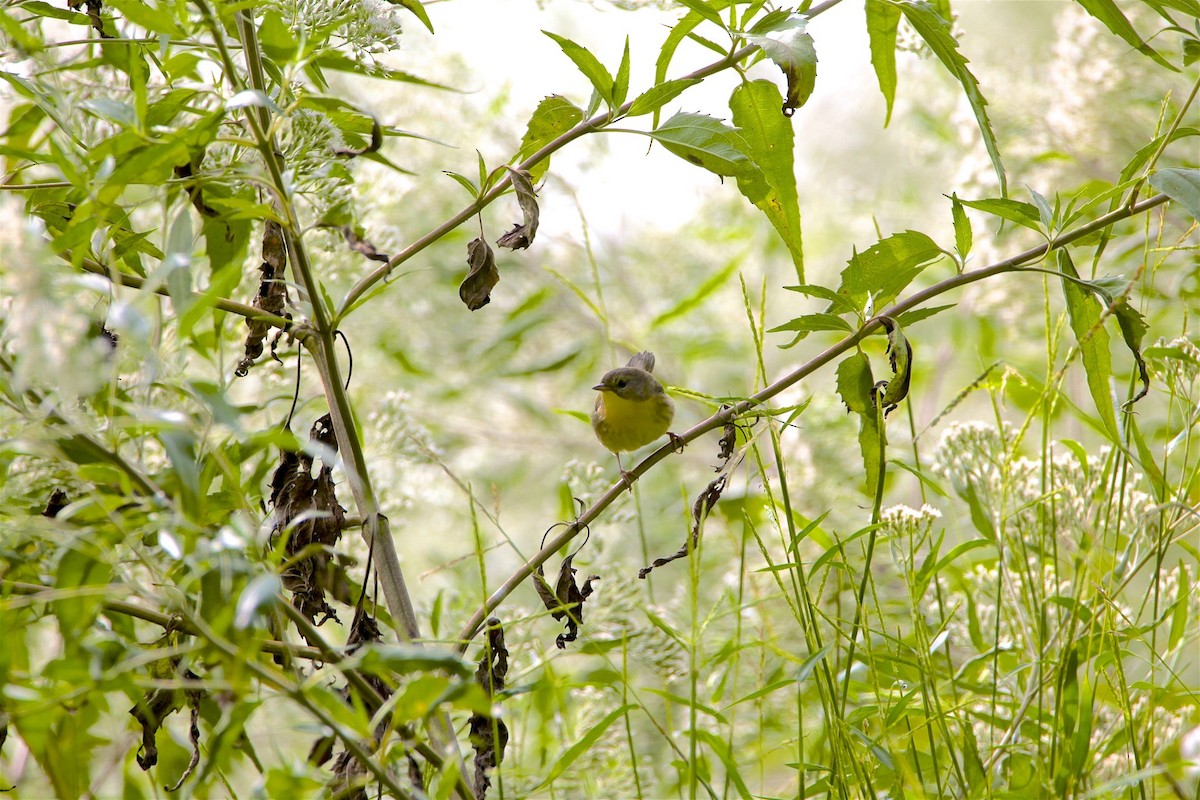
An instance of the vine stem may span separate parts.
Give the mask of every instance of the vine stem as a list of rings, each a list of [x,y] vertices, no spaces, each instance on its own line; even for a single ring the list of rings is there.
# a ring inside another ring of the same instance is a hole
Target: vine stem
[[[732,421],[752,408],[773,398],[851,349],[881,327],[880,316],[895,317],[949,291],[1005,273],[1042,270],[1026,270],[1025,265],[1039,261],[1052,252],[1125,219],[1141,214],[1168,201],[1168,195],[1158,194],[1143,201],[1121,207],[1069,232],[1003,260],[970,272],[957,274],[910,296],[864,322],[858,329],[749,398],[722,410],[697,424],[677,437],[685,444]],[[504,581],[466,623],[456,639],[458,650],[464,651],[487,617],[530,575],[599,516],[628,486],[623,479],[615,484],[591,506]],[[629,485],[675,451],[678,443],[672,440],[652,453],[628,473]]]

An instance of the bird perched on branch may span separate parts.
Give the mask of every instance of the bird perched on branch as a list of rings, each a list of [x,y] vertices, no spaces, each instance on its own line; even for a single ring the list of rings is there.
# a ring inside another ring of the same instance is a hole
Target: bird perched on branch
[[[663,386],[652,374],[655,363],[654,353],[643,351],[634,355],[626,366],[609,371],[593,389],[599,392],[591,417],[592,426],[600,442],[617,457],[620,473],[627,484],[632,486],[632,475],[624,469],[620,457],[620,452],[636,450],[667,434],[676,445],[683,446],[678,436],[667,431],[674,417],[674,403],[666,393]]]

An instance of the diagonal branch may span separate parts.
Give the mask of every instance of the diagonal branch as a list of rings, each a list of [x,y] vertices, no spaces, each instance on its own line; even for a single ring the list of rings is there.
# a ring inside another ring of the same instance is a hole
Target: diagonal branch
[[[1119,208],[1048,242],[988,266],[966,273],[958,274],[914,294],[863,323],[859,328],[746,400],[720,411],[697,424],[648,456],[628,473],[629,485],[675,451],[679,443],[690,443],[710,431],[720,428],[752,408],[773,398],[851,349],[881,327],[880,316],[893,317],[915,308],[949,291],[1005,273],[1025,271],[1025,265],[1037,262],[1052,252],[1123,220],[1143,213],[1168,201],[1167,195],[1159,194],[1140,202]],[[471,617],[457,637],[457,647],[463,652],[489,615],[540,566],[582,531],[622,494],[628,485],[624,479],[615,484],[588,509],[543,547],[504,582]]]

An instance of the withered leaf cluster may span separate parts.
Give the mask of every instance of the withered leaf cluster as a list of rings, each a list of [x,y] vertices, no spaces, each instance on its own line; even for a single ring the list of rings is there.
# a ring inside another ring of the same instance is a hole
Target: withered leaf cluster
[[[253,307],[269,314],[290,319],[290,315],[286,310],[288,297],[285,279],[286,259],[286,245],[282,228],[276,221],[268,220],[265,224],[262,249],[262,262],[259,268],[260,274],[259,289],[252,303]],[[267,321],[247,317],[246,323],[248,330],[244,346],[245,354],[235,369],[235,374],[240,377],[247,375],[250,368],[263,353],[265,339],[272,326]]]
[[[349,225],[342,225],[341,231],[346,242],[352,250],[362,255],[370,260],[386,264],[390,259],[388,255],[379,251],[374,244],[364,238],[362,232]]]
[[[639,570],[638,577],[644,579],[653,569],[679,559],[687,557],[698,545],[703,522],[720,499],[725,488],[732,470],[727,470],[710,482],[697,498],[692,505],[693,526],[683,545],[672,555],[655,559],[650,565]]]
[[[468,245],[468,274],[460,286],[459,291],[460,298],[470,311],[474,311],[488,304],[491,299],[490,294],[500,278],[492,248],[481,238],[475,238]]]
[[[338,502],[330,465],[323,463],[316,478],[312,476],[313,456],[305,452],[282,451],[280,461],[271,481],[271,504],[274,510],[272,542],[286,536],[287,565],[281,577],[284,587],[292,592],[292,604],[310,621],[319,626],[329,619],[337,620],[336,611],[327,603],[325,591],[334,591],[336,599],[347,600],[341,594],[344,585],[339,564],[334,560],[332,549],[340,539],[346,511]],[[314,422],[309,439],[336,452],[337,446],[330,415],[326,414]]]
[[[540,214],[535,192],[529,172],[507,167],[523,218],[522,223],[515,223],[513,229],[502,235],[497,241],[498,246],[510,249],[527,249],[533,242],[538,227]]]
[[[368,800],[366,788],[368,776],[365,766],[348,750],[343,750],[334,761],[332,768],[334,778],[331,788],[333,796],[347,800]],[[341,691],[341,696],[349,704],[359,701],[373,713],[391,696],[392,690],[381,678],[374,674],[360,673],[361,677],[374,692],[374,696],[362,696],[348,683]],[[347,641],[348,652],[352,654],[365,644],[383,641],[376,620],[360,609],[356,613]],[[311,748],[308,759],[314,766],[321,766],[332,757],[336,736],[331,734],[319,738]],[[386,721],[381,721],[376,736],[381,737],[386,727]],[[416,785],[420,785],[419,770]]]
[[[468,245],[468,273],[459,288],[460,299],[472,312],[490,303],[490,293],[500,279],[493,250],[481,236],[472,240]],[[527,248],[533,243],[539,223],[540,211],[530,173],[507,166],[523,219],[496,241],[497,246],[514,250]]]
[[[565,649],[567,643],[577,640],[578,630],[583,622],[583,603],[594,591],[593,583],[601,578],[597,575],[588,576],[581,588],[577,584],[575,578],[576,569],[571,566],[575,553],[566,557],[562,563],[556,585],[552,590],[545,577],[543,568],[540,564],[536,570],[534,584],[540,598],[555,620],[566,620],[566,631],[556,637],[556,646],[560,649]]]
[[[186,704],[191,708],[191,719],[189,736],[193,747],[192,761],[179,782],[189,774],[199,760],[199,733],[198,726],[199,706],[205,692],[198,689],[159,688],[148,691],[128,712],[142,725],[142,744],[136,757],[138,765],[145,771],[156,765],[158,761],[156,735],[166,718]],[[186,681],[199,681],[200,677],[188,668],[179,677]],[[171,659],[171,666],[178,671],[179,659]]]
[[[509,737],[509,732],[503,720],[497,717],[475,713],[469,720],[470,731],[469,739],[476,753],[474,760],[475,771],[473,789],[476,798],[483,800],[491,783],[489,774],[502,760]],[[482,687],[489,697],[493,697],[504,688],[508,669],[508,654],[504,639],[504,631],[500,620],[494,617],[487,622],[487,639],[476,672],[476,682]]]

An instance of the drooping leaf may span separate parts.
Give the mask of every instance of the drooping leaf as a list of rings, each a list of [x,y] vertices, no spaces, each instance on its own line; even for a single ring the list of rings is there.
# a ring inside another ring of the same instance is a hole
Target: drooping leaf
[[[870,492],[874,492],[880,478],[883,465],[881,457],[886,440],[882,439],[884,433],[879,424],[879,414],[874,402],[875,391],[869,359],[860,349],[842,361],[837,368],[837,390],[848,411],[855,413],[860,418],[859,440],[860,450],[863,460],[866,484]]]
[[[431,34],[435,33],[434,29],[421,0],[388,0],[388,2],[399,5],[406,9],[415,15]]]
[[[697,113],[679,112],[648,134],[667,150],[691,163],[704,168],[720,176],[736,176],[759,170],[748,156],[749,146],[738,130],[713,117]]]
[[[768,34],[747,34],[743,37],[748,43],[756,45],[782,70],[787,79],[788,89],[786,100],[781,104],[782,113],[789,117],[806,102],[814,89],[817,72],[817,57],[813,40],[806,30],[807,19],[799,15],[792,15]]]
[[[498,246],[511,249],[527,249],[533,242],[538,227],[540,214],[536,194],[528,173],[520,170],[505,166],[509,172],[513,188],[523,215],[523,222],[514,224],[513,229],[502,235],[497,241]]]
[[[977,121],[984,143],[999,182],[1002,195],[1007,195],[1007,182],[998,147],[986,110],[987,103],[980,90],[977,80],[967,67],[968,61],[959,51],[957,42],[951,33],[949,23],[929,4],[920,0],[910,0],[899,5],[905,17],[946,68],[961,84]]]
[[[1148,392],[1150,383],[1148,369],[1142,354],[1141,346],[1148,327],[1142,314],[1129,303],[1127,281],[1121,276],[1110,276],[1106,278],[1082,282],[1096,293],[1111,310],[1112,315],[1116,317],[1124,342],[1134,356],[1142,386],[1140,392],[1128,402],[1133,403],[1143,398]]]
[[[1166,194],[1185,208],[1195,219],[1200,220],[1200,169],[1163,168],[1159,170],[1149,178],[1149,182],[1153,187]]]
[[[792,124],[777,112],[782,99],[776,87],[769,81],[760,80],[741,84],[734,90],[730,100],[733,121],[747,145],[749,156],[760,169],[737,178],[739,190],[765,214],[788,248],[799,280],[803,282],[804,274],[801,220],[794,168],[794,138]]]
[[[1113,0],[1077,0],[1079,4],[1091,15],[1100,21],[1113,33],[1137,50],[1169,70],[1178,71],[1174,66],[1143,40]]]
[[[866,16],[872,64],[874,68],[879,86],[886,102],[885,128],[889,122],[893,108],[897,79],[895,54],[897,35],[901,13],[895,6],[882,0],[866,0]]]
[[[469,272],[459,288],[460,298],[472,312],[490,303],[490,293],[500,278],[492,249],[482,238],[475,238],[468,244],[468,260]]]
[[[523,161],[583,120],[583,111],[560,95],[551,95],[541,101],[530,118],[517,155],[517,160]],[[544,177],[549,166],[549,158],[544,158],[529,168],[531,180],[536,183]]]
[[[1088,288],[1081,287],[1073,281],[1064,279],[1062,283],[1071,327],[1079,346],[1088,386],[1105,429],[1114,440],[1118,439],[1118,430],[1112,384],[1112,368],[1108,334],[1101,322],[1101,310],[1099,302]],[[1058,268],[1067,276],[1079,278],[1068,252],[1060,248],[1057,252]]]
[[[889,363],[895,376],[889,381],[879,401],[883,407],[885,417],[908,395],[911,379],[911,367],[913,350],[910,342],[904,334],[900,326],[894,319],[886,316],[879,318],[887,331]]]

